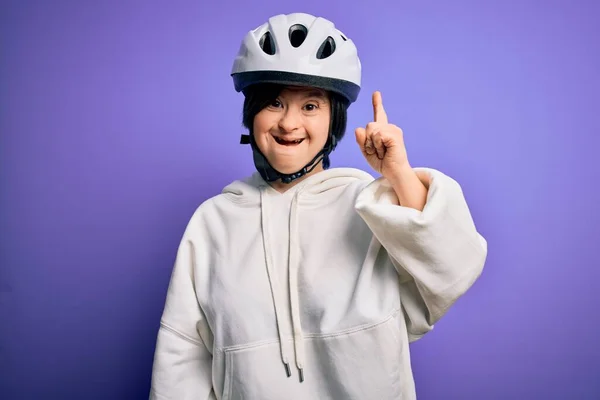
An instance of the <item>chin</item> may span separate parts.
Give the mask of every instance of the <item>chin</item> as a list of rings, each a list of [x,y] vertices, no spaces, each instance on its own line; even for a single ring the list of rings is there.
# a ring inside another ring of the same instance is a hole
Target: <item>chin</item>
[[[271,163],[272,167],[281,173],[286,174],[290,174],[295,173],[302,169],[306,164],[307,163],[293,163],[295,164],[289,163]]]
[[[275,169],[281,173],[286,174],[290,174],[295,173],[305,167],[308,162],[310,162],[310,159],[306,160],[298,160],[297,157],[285,157],[277,156],[275,157],[269,157],[268,160],[271,166]]]

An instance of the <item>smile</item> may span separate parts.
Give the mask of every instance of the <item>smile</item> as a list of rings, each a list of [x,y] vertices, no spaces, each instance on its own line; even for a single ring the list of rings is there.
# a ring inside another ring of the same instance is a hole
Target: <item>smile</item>
[[[299,144],[305,139],[290,140],[286,140],[281,138],[275,137],[274,138],[275,140],[278,144],[286,146],[294,146]]]

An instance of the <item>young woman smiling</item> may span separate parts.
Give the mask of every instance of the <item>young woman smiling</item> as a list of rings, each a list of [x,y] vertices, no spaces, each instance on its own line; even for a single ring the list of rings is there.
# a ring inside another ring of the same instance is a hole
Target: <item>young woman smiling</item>
[[[178,251],[158,334],[150,395],[151,399],[341,399],[415,399],[416,393],[411,367],[409,343],[422,337],[473,284],[482,271],[487,254],[487,243],[476,229],[458,182],[432,168],[413,168],[409,162],[401,128],[389,122],[379,91],[373,94],[373,122],[355,130],[356,143],[379,178],[353,168],[330,168],[329,156],[345,135],[348,106],[357,99],[360,87],[361,67],[354,44],[328,20],[304,14],[277,15],[245,36],[232,70],[235,88],[245,95],[243,122],[248,131],[241,142],[250,145],[257,171],[247,178],[232,182],[219,194],[201,204],[191,218]]]

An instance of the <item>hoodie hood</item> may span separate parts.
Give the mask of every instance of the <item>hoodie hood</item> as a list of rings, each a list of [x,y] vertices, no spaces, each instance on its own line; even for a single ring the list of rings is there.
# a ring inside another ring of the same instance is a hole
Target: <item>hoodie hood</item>
[[[328,196],[334,189],[347,186],[351,184],[360,184],[365,185],[374,180],[372,176],[361,170],[350,168],[335,168],[319,172],[306,178],[282,193],[272,188],[257,172],[245,179],[234,181],[223,189],[223,195],[232,201],[247,207],[260,207],[261,217],[261,229],[265,261],[273,302],[274,311],[279,339],[281,358],[286,374],[289,378],[293,374],[290,365],[293,356],[299,376],[300,383],[304,381],[304,336],[301,328],[298,287],[298,271],[300,267],[298,239],[298,223],[297,212],[299,205],[306,206],[313,204],[324,205],[331,201],[335,201],[335,196]],[[276,273],[277,269],[273,261],[273,253],[271,243],[272,235],[269,228],[270,224],[270,200],[276,196],[287,196],[291,203],[289,214],[289,251],[287,260],[289,299],[285,299]],[[282,309],[289,304],[292,323],[293,339],[293,350],[289,349],[283,337],[282,320],[284,314]]]
[[[371,175],[363,171],[352,168],[332,168],[320,172],[310,176],[292,186],[286,192],[281,193],[272,188],[261,176],[258,172],[253,173],[252,175],[244,179],[234,181],[225,187],[222,192],[228,199],[240,203],[253,203],[257,206],[260,202],[261,191],[271,195],[294,196],[297,192],[301,192],[309,197],[317,196],[330,190],[356,182],[362,181],[369,182],[374,179]]]

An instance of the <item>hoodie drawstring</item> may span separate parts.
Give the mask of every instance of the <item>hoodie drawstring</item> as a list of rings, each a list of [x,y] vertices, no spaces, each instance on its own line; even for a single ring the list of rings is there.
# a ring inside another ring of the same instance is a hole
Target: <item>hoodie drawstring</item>
[[[298,287],[297,282],[299,262],[298,257],[297,228],[297,207],[299,191],[294,196],[291,205],[289,227],[289,254],[288,263],[289,285],[289,296],[293,329],[293,337],[296,366],[298,369],[300,382],[304,382],[304,339],[300,320]],[[281,357],[288,377],[292,376],[288,359],[287,347],[283,339],[281,303],[281,295],[276,274],[273,268],[272,256],[270,250],[270,246],[268,226],[268,213],[266,205],[268,196],[265,193],[265,188],[263,187],[260,192],[261,198],[261,212],[262,234],[267,271],[273,300],[280,346]]]
[[[289,290],[293,330],[294,345],[296,364],[299,371],[300,382],[304,382],[303,360],[304,362],[304,340],[301,325],[299,307],[299,299],[297,279],[299,263],[298,259],[297,226],[297,210],[298,196],[299,192],[297,192],[292,201],[290,213],[289,230],[289,262],[288,266],[289,274]]]
[[[266,206],[265,207],[267,197],[264,192],[264,188],[261,188],[260,194],[261,196],[261,208],[262,236],[264,248],[264,253],[269,281],[273,300],[277,327],[279,337],[281,357],[288,377],[290,377],[291,373],[286,348],[283,339],[283,333],[281,325],[281,315],[279,299],[281,294],[278,289],[277,280],[276,276],[273,270],[271,252],[270,252],[267,215]]]

